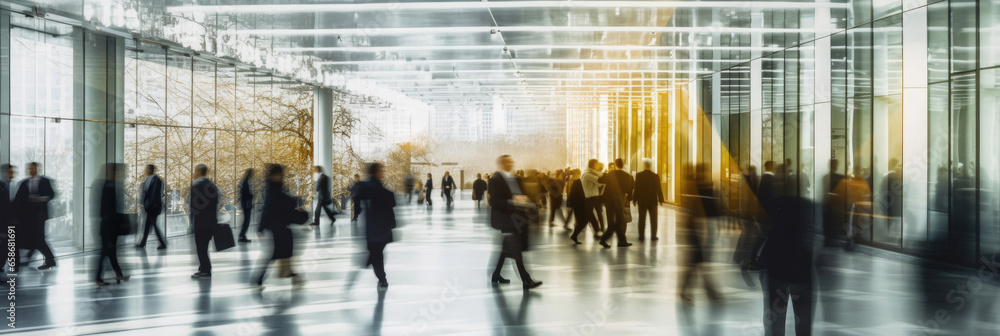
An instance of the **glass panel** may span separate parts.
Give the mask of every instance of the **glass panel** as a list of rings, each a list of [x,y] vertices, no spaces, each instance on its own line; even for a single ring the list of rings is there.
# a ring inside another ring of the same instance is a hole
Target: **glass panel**
[[[948,1],[942,1],[928,6],[927,14],[928,26],[927,34],[928,54],[928,83],[935,83],[949,80],[949,57],[950,51],[948,39]]]
[[[951,0],[951,25],[950,29],[951,37],[951,50],[952,72],[958,72],[972,70],[976,68],[976,24],[977,20],[976,9],[977,0]]]
[[[953,261],[967,263],[975,259],[975,247],[974,240],[975,236],[976,202],[976,148],[977,144],[976,109],[976,75],[972,73],[954,76],[951,85],[951,97],[950,102],[952,130],[951,134],[952,194],[952,214],[949,235],[949,247]]]
[[[126,65],[130,67],[135,66],[135,77],[134,85],[125,85],[126,96],[135,95],[136,105],[133,118],[136,122],[157,125],[166,125],[166,80],[166,57],[165,50],[155,45],[141,44],[141,50],[134,55],[138,58],[132,61],[127,60]],[[126,77],[126,83],[131,83]],[[128,62],[135,62],[134,66]],[[126,113],[133,112],[126,109]]]
[[[168,127],[166,131],[167,144],[166,142],[165,187],[169,206],[165,212],[167,221],[165,228],[167,236],[175,236],[189,233],[189,221],[187,213],[187,205],[186,201],[193,178],[192,169],[192,133],[190,128],[174,127]]]
[[[74,181],[74,153],[78,145],[74,143],[74,126],[83,123],[64,120],[48,119],[45,123],[46,134],[44,142],[45,152],[40,173],[52,179],[56,196],[49,203],[49,219],[46,223],[46,238],[55,255],[63,255],[81,251],[83,247],[80,243],[83,233],[82,220],[74,216],[73,208],[83,206],[77,197],[78,188],[85,184]],[[104,123],[89,123],[103,128]]]
[[[980,55],[980,65],[983,67],[988,67],[1000,64],[1000,2],[996,1],[979,1],[980,27],[979,45]]]
[[[944,242],[948,236],[948,227],[950,211],[950,192],[951,176],[948,141],[928,141],[928,192],[929,196],[928,203],[929,242],[928,251],[942,251],[946,249]],[[928,115],[928,139],[949,139],[949,83],[943,82],[929,86]]]
[[[62,35],[54,35],[42,32],[53,27],[46,27],[43,20],[31,20],[26,22],[30,29],[12,27],[10,31],[10,114],[69,118],[73,118],[73,68],[74,56],[71,35],[67,32]]]
[[[167,58],[167,98],[166,103],[167,119],[171,125],[191,126],[192,118],[192,61],[191,57],[187,56],[168,53]]]
[[[876,96],[873,101],[873,164],[870,178],[873,198],[873,241],[901,248],[902,230],[902,132],[902,14],[880,20],[875,23],[873,52],[874,92]]]
[[[996,155],[1000,150],[1000,68],[981,71],[980,84],[980,137],[979,148],[981,164],[977,167],[978,171],[980,200],[980,255],[1000,254],[1000,196],[1000,179],[997,174],[1000,170],[1000,155]]]

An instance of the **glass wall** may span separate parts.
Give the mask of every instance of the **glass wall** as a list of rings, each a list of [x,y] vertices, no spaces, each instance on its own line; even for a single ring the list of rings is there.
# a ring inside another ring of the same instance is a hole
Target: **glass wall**
[[[9,27],[4,21],[2,34],[10,34],[9,60],[10,74],[9,110],[4,109],[0,124],[0,158],[16,166],[15,185],[26,178],[28,162],[39,162],[39,173],[52,179],[57,196],[49,203],[50,218],[46,223],[46,238],[58,256],[98,248],[96,212],[89,206],[94,200],[95,182],[104,177],[103,164],[126,163],[124,212],[138,215],[144,167],[149,164],[157,166],[157,172],[165,181],[165,214],[159,223],[169,237],[190,233],[185,204],[195,164],[209,165],[210,177],[222,189],[222,205],[236,204],[236,186],[245,168],[261,169],[264,163],[276,162],[289,166],[290,191],[308,202],[312,185],[313,87],[209,56],[201,56],[165,47],[161,44],[106,35],[84,29],[0,10],[0,15],[9,16]],[[135,244],[137,235],[121,239],[120,244]],[[236,220],[238,213],[221,219]]]
[[[932,1],[929,5],[877,0],[852,2],[850,12],[831,11],[828,17],[820,17],[819,11],[759,10],[761,28],[815,28],[823,34],[758,33],[744,47],[790,46],[774,52],[762,52],[753,60],[725,66],[715,74],[701,76],[696,82],[699,108],[720,139],[709,158],[718,158],[723,194],[742,196],[732,191],[732,169],[747,173],[752,162],[774,162],[774,173],[784,178],[784,192],[814,199],[826,236],[851,241],[963,264],[975,264],[980,257],[1000,251],[1000,180],[995,172],[1000,170],[1000,121],[997,96],[1000,91],[1000,59],[996,44],[1000,29],[1000,8],[995,1],[975,0]],[[749,59],[735,51],[714,57],[718,59]],[[666,113],[687,113],[687,107],[674,103]],[[737,37],[722,40],[733,44]],[[719,85],[703,85],[714,80]]]

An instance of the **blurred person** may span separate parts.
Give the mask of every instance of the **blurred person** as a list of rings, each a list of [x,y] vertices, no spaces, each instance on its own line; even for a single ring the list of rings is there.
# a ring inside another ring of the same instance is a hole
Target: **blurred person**
[[[292,285],[299,288],[304,282],[301,276],[293,271],[291,259],[294,253],[294,235],[289,227],[291,218],[296,215],[292,212],[299,211],[296,199],[286,193],[284,181],[285,175],[285,168],[279,164],[271,163],[266,166],[264,176],[263,201],[259,226],[257,231],[258,236],[262,236],[265,230],[269,231],[272,237],[272,255],[264,264],[255,278],[256,290],[262,290],[265,273],[271,262],[275,262],[277,266],[277,277],[282,278],[291,278]]]
[[[528,236],[528,219],[533,216],[531,207],[530,199],[523,194],[520,182],[511,172],[514,166],[514,159],[509,155],[500,155],[496,161],[498,169],[490,183],[489,189],[491,208],[490,216],[491,226],[501,231],[502,239],[501,248],[497,262],[491,278],[491,283],[507,283],[511,281],[502,277],[501,273],[505,259],[510,258],[514,260],[521,278],[523,288],[527,290],[541,286],[543,281],[534,281],[526,269],[523,260],[523,252],[527,250]]]
[[[446,201],[446,207],[451,207],[453,202],[452,193],[455,187],[455,183],[453,179],[450,174],[450,172],[446,171],[442,179],[441,186],[441,192],[443,197]]]
[[[404,179],[404,190],[407,196],[407,202],[408,204],[412,202],[412,197],[414,193],[415,189],[416,179],[412,172],[408,172]]]
[[[761,274],[762,284],[765,289],[764,314],[763,318],[765,335],[785,335],[785,322],[788,304],[792,304],[794,317],[795,336],[811,335],[814,310],[814,266],[816,234],[813,232],[815,227],[812,212],[813,204],[807,200],[795,195],[785,195],[773,200],[765,210],[771,219],[772,226],[768,233],[768,240],[762,251],[762,256],[767,270]]]
[[[586,196],[581,178],[581,174],[580,170],[574,170],[571,172],[570,187],[570,191],[567,197],[567,204],[575,214],[575,226],[570,238],[577,244],[582,244],[578,239],[579,235],[589,223],[591,225],[596,235],[599,230],[599,228],[593,212],[589,205],[589,201]]]
[[[733,257],[733,262],[739,264],[744,271],[751,270],[758,270],[762,267],[756,263],[755,254],[759,249],[763,240],[763,235],[758,220],[762,211],[759,203],[757,194],[760,183],[760,179],[757,175],[756,166],[749,165],[746,172],[742,176],[742,180],[740,186],[740,221],[742,225],[742,230],[737,242]]]
[[[859,167],[854,169],[854,173],[841,181],[840,185],[834,190],[834,194],[844,201],[846,208],[844,208],[844,215],[840,217],[840,222],[835,223],[837,226],[836,234],[842,237],[846,244],[845,247],[849,249],[853,248],[857,237],[860,236],[859,228],[870,227],[872,213],[871,212],[871,191],[868,184],[864,178],[864,169]]]
[[[11,180],[13,176],[14,167],[5,163],[0,166],[0,214],[4,214],[0,220],[0,226],[13,228],[17,233],[17,226],[16,216],[13,216],[12,196],[14,187]],[[17,273],[21,262],[20,257],[20,247],[17,245],[7,247],[9,252],[13,254],[11,262],[6,263],[4,268],[8,272]]]
[[[123,225],[128,225],[126,216],[123,210],[124,205],[122,200],[123,194],[122,187],[124,178],[121,174],[125,172],[123,164],[112,163],[105,165],[106,174],[105,179],[95,181],[93,190],[98,193],[92,200],[99,216],[99,235],[101,242],[101,249],[96,261],[95,274],[95,282],[98,287],[109,285],[101,279],[104,272],[104,259],[107,258],[115,274],[117,282],[127,281],[130,277],[123,274],[117,255],[117,242],[119,235],[129,234],[132,232],[121,232]],[[147,175],[149,175],[149,166],[147,166]]]
[[[141,195],[141,201],[142,209],[145,213],[145,221],[143,235],[139,243],[134,246],[137,248],[144,248],[149,235],[151,227],[155,233],[160,245],[156,248],[159,250],[167,247],[165,240],[157,224],[158,218],[162,212],[163,206],[163,181],[156,173],[156,165],[149,164],[145,166],[145,174],[146,178],[142,184]]]
[[[37,250],[44,256],[45,262],[37,269],[44,270],[56,267],[55,257],[47,243],[45,225],[49,217],[49,203],[56,195],[52,181],[47,177],[38,174],[39,166],[38,162],[29,162],[27,166],[29,177],[20,182],[14,202],[15,208],[23,209],[21,218],[19,218],[18,228],[22,233],[24,246],[28,251],[27,257],[29,261],[32,253]]]
[[[382,164],[377,162],[369,165],[367,170],[369,178],[361,184],[358,190],[358,199],[364,202],[366,237],[369,254],[366,265],[371,265],[378,280],[378,288],[387,288],[388,284],[386,276],[384,250],[387,244],[393,242],[393,235],[392,230],[396,228],[396,218],[393,209],[396,205],[395,194],[384,187],[385,168]]]
[[[254,206],[254,193],[252,181],[255,174],[255,169],[249,168],[245,170],[239,185],[238,191],[240,199],[239,200],[243,216],[238,241],[241,243],[248,243],[252,240],[247,239],[246,235],[250,225]]]
[[[841,227],[846,223],[847,215],[846,194],[837,194],[839,186],[846,177],[839,173],[839,160],[832,158],[829,162],[829,173],[823,177],[823,232],[825,239],[827,245],[834,245],[840,234]]]
[[[195,247],[199,262],[199,270],[190,277],[193,279],[210,279],[212,267],[208,250],[210,242],[218,225],[219,189],[207,176],[209,168],[204,164],[198,164],[194,170],[195,181],[193,182],[186,202],[194,231]]]
[[[423,204],[424,202],[425,195],[423,182],[422,182],[418,180],[416,182],[415,189],[418,196],[418,201],[417,199],[418,204]]]
[[[586,198],[585,205],[585,211],[587,215],[585,223],[590,221],[595,228],[594,239],[600,239],[601,228],[598,227],[599,217],[599,205],[601,202],[601,189],[603,185],[599,180],[601,176],[600,167],[600,163],[595,159],[589,159],[586,172],[580,177],[582,189]],[[583,228],[580,224],[578,215],[578,221],[572,237],[577,237]],[[595,211],[597,214],[595,217]]]
[[[359,174],[355,174],[354,179],[349,189],[351,196],[351,203],[352,209],[351,222],[357,222],[359,216],[361,211],[360,203],[357,199],[357,193],[361,183],[361,179]]]
[[[638,227],[639,229],[638,240],[643,241],[645,236],[646,220],[648,214],[650,225],[650,238],[653,242],[659,239],[657,235],[658,229],[658,206],[664,203],[664,199],[661,188],[659,175],[652,171],[653,161],[647,157],[642,160],[643,166],[643,170],[636,175],[633,191],[633,197],[632,202],[636,204],[638,209]]]
[[[434,188],[433,182],[433,178],[431,173],[427,173],[427,180],[424,185],[425,189],[425,200],[427,204],[428,208],[432,206],[432,192]]]
[[[625,234],[625,218],[623,206],[624,194],[622,188],[622,179],[618,177],[625,173],[617,169],[617,163],[609,163],[608,167],[609,171],[597,180],[605,185],[605,189],[603,193],[603,198],[607,211],[607,228],[601,238],[599,244],[605,248],[611,247],[607,242],[609,238],[614,234],[617,238],[617,247],[624,247],[633,246],[627,240]]]
[[[627,232],[627,226],[632,220],[631,209],[630,204],[633,198],[633,191],[635,183],[635,179],[625,170],[624,161],[620,158],[616,158],[614,164],[616,169],[612,171],[618,184],[621,194],[621,198],[623,219],[621,224],[623,234]]]
[[[761,207],[767,208],[769,201],[779,196],[782,191],[779,185],[778,177],[777,177],[773,161],[766,161],[764,165],[764,172],[760,179],[759,185],[756,194]]]
[[[317,165],[313,167],[314,177],[315,182],[316,208],[314,212],[314,219],[311,225],[319,225],[321,212],[325,212],[331,222],[331,226],[335,224],[337,211],[329,207],[333,204],[333,200],[331,196],[332,188],[329,177],[323,173],[322,167]]]
[[[549,226],[555,226],[554,222],[557,213],[563,222],[564,226],[567,230],[569,225],[562,209],[563,199],[564,179],[562,170],[558,170],[554,178],[550,179],[546,185],[549,199],[549,205],[550,209],[549,214]]]
[[[684,179],[681,183],[680,194],[681,205],[686,211],[684,218],[678,221],[677,237],[678,244],[687,245],[687,253],[681,265],[678,294],[683,302],[689,303],[693,302],[690,292],[691,282],[699,273],[709,299],[716,301],[721,300],[721,295],[707,269],[708,258],[711,254],[708,245],[711,240],[708,236],[708,218],[714,211],[712,203],[717,200],[703,195],[711,190],[711,177],[700,167],[697,171],[689,164],[684,167]]]
[[[482,178],[482,173],[478,174],[476,179],[473,183],[473,192],[472,197],[476,202],[477,209],[480,209],[480,204],[483,199],[485,193],[486,193],[488,186],[487,182]]]
[[[784,189],[783,190],[782,195],[799,195],[799,184],[800,182],[798,173],[796,172],[794,168],[793,162],[790,158],[786,158],[783,165],[785,171],[783,175],[784,179],[782,184]]]

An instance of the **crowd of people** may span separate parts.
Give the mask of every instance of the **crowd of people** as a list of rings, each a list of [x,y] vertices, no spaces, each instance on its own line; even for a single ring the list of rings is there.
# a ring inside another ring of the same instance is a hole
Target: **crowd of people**
[[[744,272],[760,270],[770,314],[781,313],[792,301],[798,333],[807,335],[812,316],[814,241],[825,235],[828,241],[842,239],[850,244],[853,234],[845,205],[870,199],[871,187],[860,172],[846,176],[837,174],[838,162],[834,159],[822,183],[825,193],[822,218],[825,225],[816,225],[812,202],[798,195],[803,178],[791,172],[791,163],[766,162],[761,177],[751,165],[739,176],[739,203],[726,205],[707,164],[689,165],[682,169],[678,186],[676,241],[687,251],[678,259],[681,267],[678,294],[681,302],[692,302],[692,280],[699,278],[710,301],[723,299],[705,265],[711,258],[717,228],[736,221],[741,229],[732,260]],[[496,159],[497,171],[478,175],[471,185],[472,199],[480,210],[485,200],[491,226],[500,232],[498,255],[489,281],[498,285],[512,282],[501,274],[506,259],[513,259],[525,290],[542,286],[542,281],[532,278],[525,266],[524,253],[529,250],[529,225],[557,227],[559,221],[574,245],[584,244],[580,236],[589,228],[595,242],[605,248],[631,246],[626,234],[632,221],[638,221],[637,241],[659,241],[658,211],[665,203],[661,176],[653,171],[653,159],[641,159],[641,168],[633,176],[621,158],[605,163],[592,158],[583,169],[566,168],[547,173],[534,170],[514,170],[514,158],[506,154]],[[257,237],[270,236],[269,254],[249,280],[254,289],[262,291],[267,270],[274,264],[276,278],[289,279],[294,287],[301,287],[305,279],[294,270],[295,240],[290,224],[317,225],[325,213],[332,226],[339,212],[331,192],[331,180],[319,165],[314,168],[314,204],[311,216],[285,184],[285,166],[267,163],[259,182],[254,169],[246,169],[237,187],[238,204],[243,214],[237,242],[250,243],[248,236],[253,214],[259,214]],[[141,232],[136,248],[144,248],[152,230],[163,250],[168,244],[157,224],[163,209],[163,181],[152,164],[145,167],[139,202],[144,217],[142,230],[134,226],[123,205],[124,165],[107,164],[105,175],[93,183],[93,208],[101,242],[94,278],[96,286],[108,286],[103,277],[105,260],[109,261],[117,282],[129,280],[117,259],[118,237]],[[45,239],[45,222],[48,218],[47,204],[55,195],[52,180],[39,174],[39,164],[28,163],[28,177],[19,183],[12,182],[16,167],[4,164],[0,188],[0,206],[8,225],[16,228],[20,238],[12,271],[25,264],[36,249],[45,257],[39,271],[55,267],[55,258]],[[397,193],[386,187],[384,165],[375,162],[366,167],[367,180],[356,174],[346,194],[351,199],[351,223],[363,216],[368,253],[363,265],[372,267],[380,288],[388,287],[384,258],[386,245],[393,242]],[[221,190],[209,177],[209,166],[197,164],[186,202],[199,267],[190,278],[200,280],[212,278],[210,241],[231,232],[219,224]],[[458,185],[447,171],[438,184],[428,172],[425,182],[407,174],[403,186],[406,202],[416,199],[430,210],[436,184],[446,207],[452,207]],[[784,313],[779,318],[765,319],[765,328],[780,335],[784,327]],[[262,185],[259,202],[255,185]]]

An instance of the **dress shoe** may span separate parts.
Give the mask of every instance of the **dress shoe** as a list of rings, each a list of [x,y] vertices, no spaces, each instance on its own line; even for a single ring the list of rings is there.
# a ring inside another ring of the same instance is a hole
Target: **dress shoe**
[[[240,237],[238,241],[238,242],[243,243],[248,243],[252,241],[250,240],[245,237]]]
[[[116,277],[116,279],[117,283],[121,283],[123,281],[127,281],[129,280],[131,276],[123,276],[125,275]]]
[[[145,248],[145,244],[137,244],[133,246],[136,248]]]
[[[512,282],[508,279],[504,278],[500,276],[495,276],[497,277],[493,277],[491,280],[492,283],[501,283],[506,284]]]
[[[167,245],[163,244],[164,245],[159,245],[157,248],[157,250],[163,250],[167,248]]]
[[[653,237],[652,236],[651,241],[657,241],[660,239],[657,237]]]
[[[599,244],[605,248],[611,248],[611,246],[605,242],[600,242]]]
[[[210,273],[198,272],[196,273],[195,273],[190,277],[193,279],[211,279],[211,275]]]
[[[43,264],[36,269],[41,270],[45,270],[53,268],[57,265],[54,264]]]
[[[628,247],[634,245],[631,243],[620,243],[616,246],[619,247]]]
[[[381,288],[387,288],[389,285],[387,281],[385,280],[380,280],[378,283],[378,287]]]
[[[578,245],[583,243],[579,241],[577,237],[571,237],[571,238],[574,242],[574,243]]]
[[[102,280],[97,280],[96,283],[97,286],[100,287],[106,286],[110,284],[109,283],[101,281]]]
[[[531,281],[533,282],[523,284],[523,288],[526,290],[536,288],[542,285],[544,283],[541,281]]]
[[[643,237],[638,237],[638,241],[642,242],[643,241],[646,239]]]

